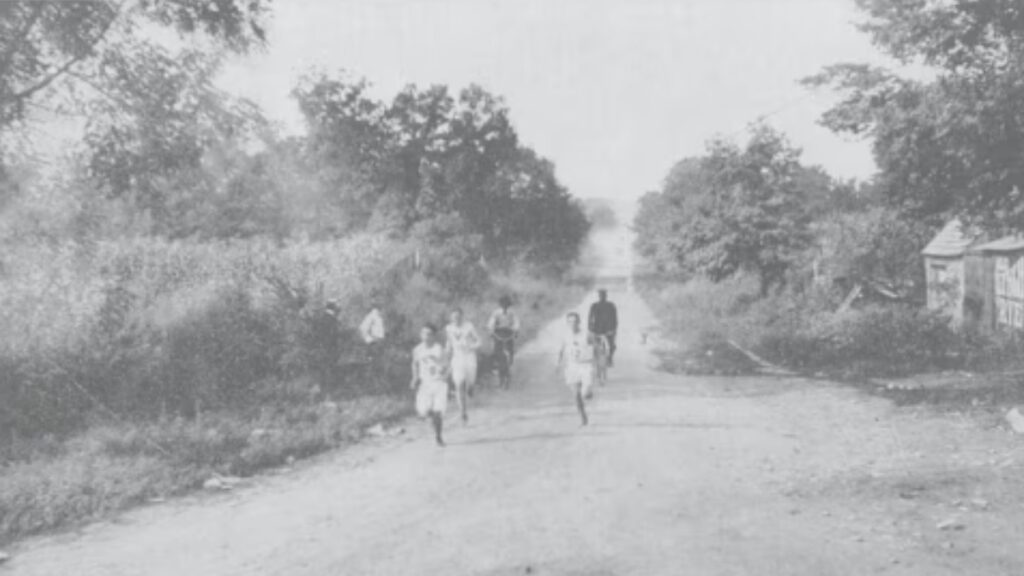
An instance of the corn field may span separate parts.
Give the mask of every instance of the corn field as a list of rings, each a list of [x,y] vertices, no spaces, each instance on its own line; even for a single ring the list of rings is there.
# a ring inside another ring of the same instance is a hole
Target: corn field
[[[203,406],[214,408],[237,400],[258,382],[309,372],[336,350],[325,351],[316,331],[316,317],[327,299],[341,304],[343,325],[355,326],[371,291],[390,288],[396,277],[385,273],[409,258],[407,246],[378,236],[366,235],[326,243],[253,241],[213,243],[175,242],[149,238],[91,244],[9,245],[0,257],[0,428],[4,440],[75,431],[105,409],[127,417],[192,416]]]

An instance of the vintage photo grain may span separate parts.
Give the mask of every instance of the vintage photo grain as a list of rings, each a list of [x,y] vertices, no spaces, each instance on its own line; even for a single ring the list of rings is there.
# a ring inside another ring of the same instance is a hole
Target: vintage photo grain
[[[1021,576],[1024,569],[1024,8],[1020,0],[0,0],[0,575],[39,576],[766,576]]]

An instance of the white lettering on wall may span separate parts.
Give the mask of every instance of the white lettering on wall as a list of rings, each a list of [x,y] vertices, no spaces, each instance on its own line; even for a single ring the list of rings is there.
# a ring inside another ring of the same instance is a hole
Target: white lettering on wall
[[[1000,256],[995,259],[995,290],[996,318],[998,326],[1016,329],[1024,329],[1024,258],[1018,256],[1012,264],[1010,257]]]

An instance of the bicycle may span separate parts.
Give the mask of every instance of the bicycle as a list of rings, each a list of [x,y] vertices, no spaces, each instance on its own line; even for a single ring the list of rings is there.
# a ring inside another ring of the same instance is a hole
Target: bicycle
[[[492,368],[498,373],[498,388],[506,390],[510,388],[511,378],[511,367],[514,359],[512,347],[516,337],[513,331],[500,329],[491,334],[494,342],[494,349],[491,360]]]
[[[610,354],[610,345],[607,337],[602,334],[593,334],[596,341],[594,364],[595,378],[599,386],[605,386],[607,382],[608,370]]]

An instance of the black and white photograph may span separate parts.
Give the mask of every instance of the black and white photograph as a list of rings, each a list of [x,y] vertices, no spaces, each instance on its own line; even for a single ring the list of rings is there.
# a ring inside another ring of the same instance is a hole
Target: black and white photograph
[[[1020,0],[0,0],[0,576],[1024,576],[1024,2]]]

